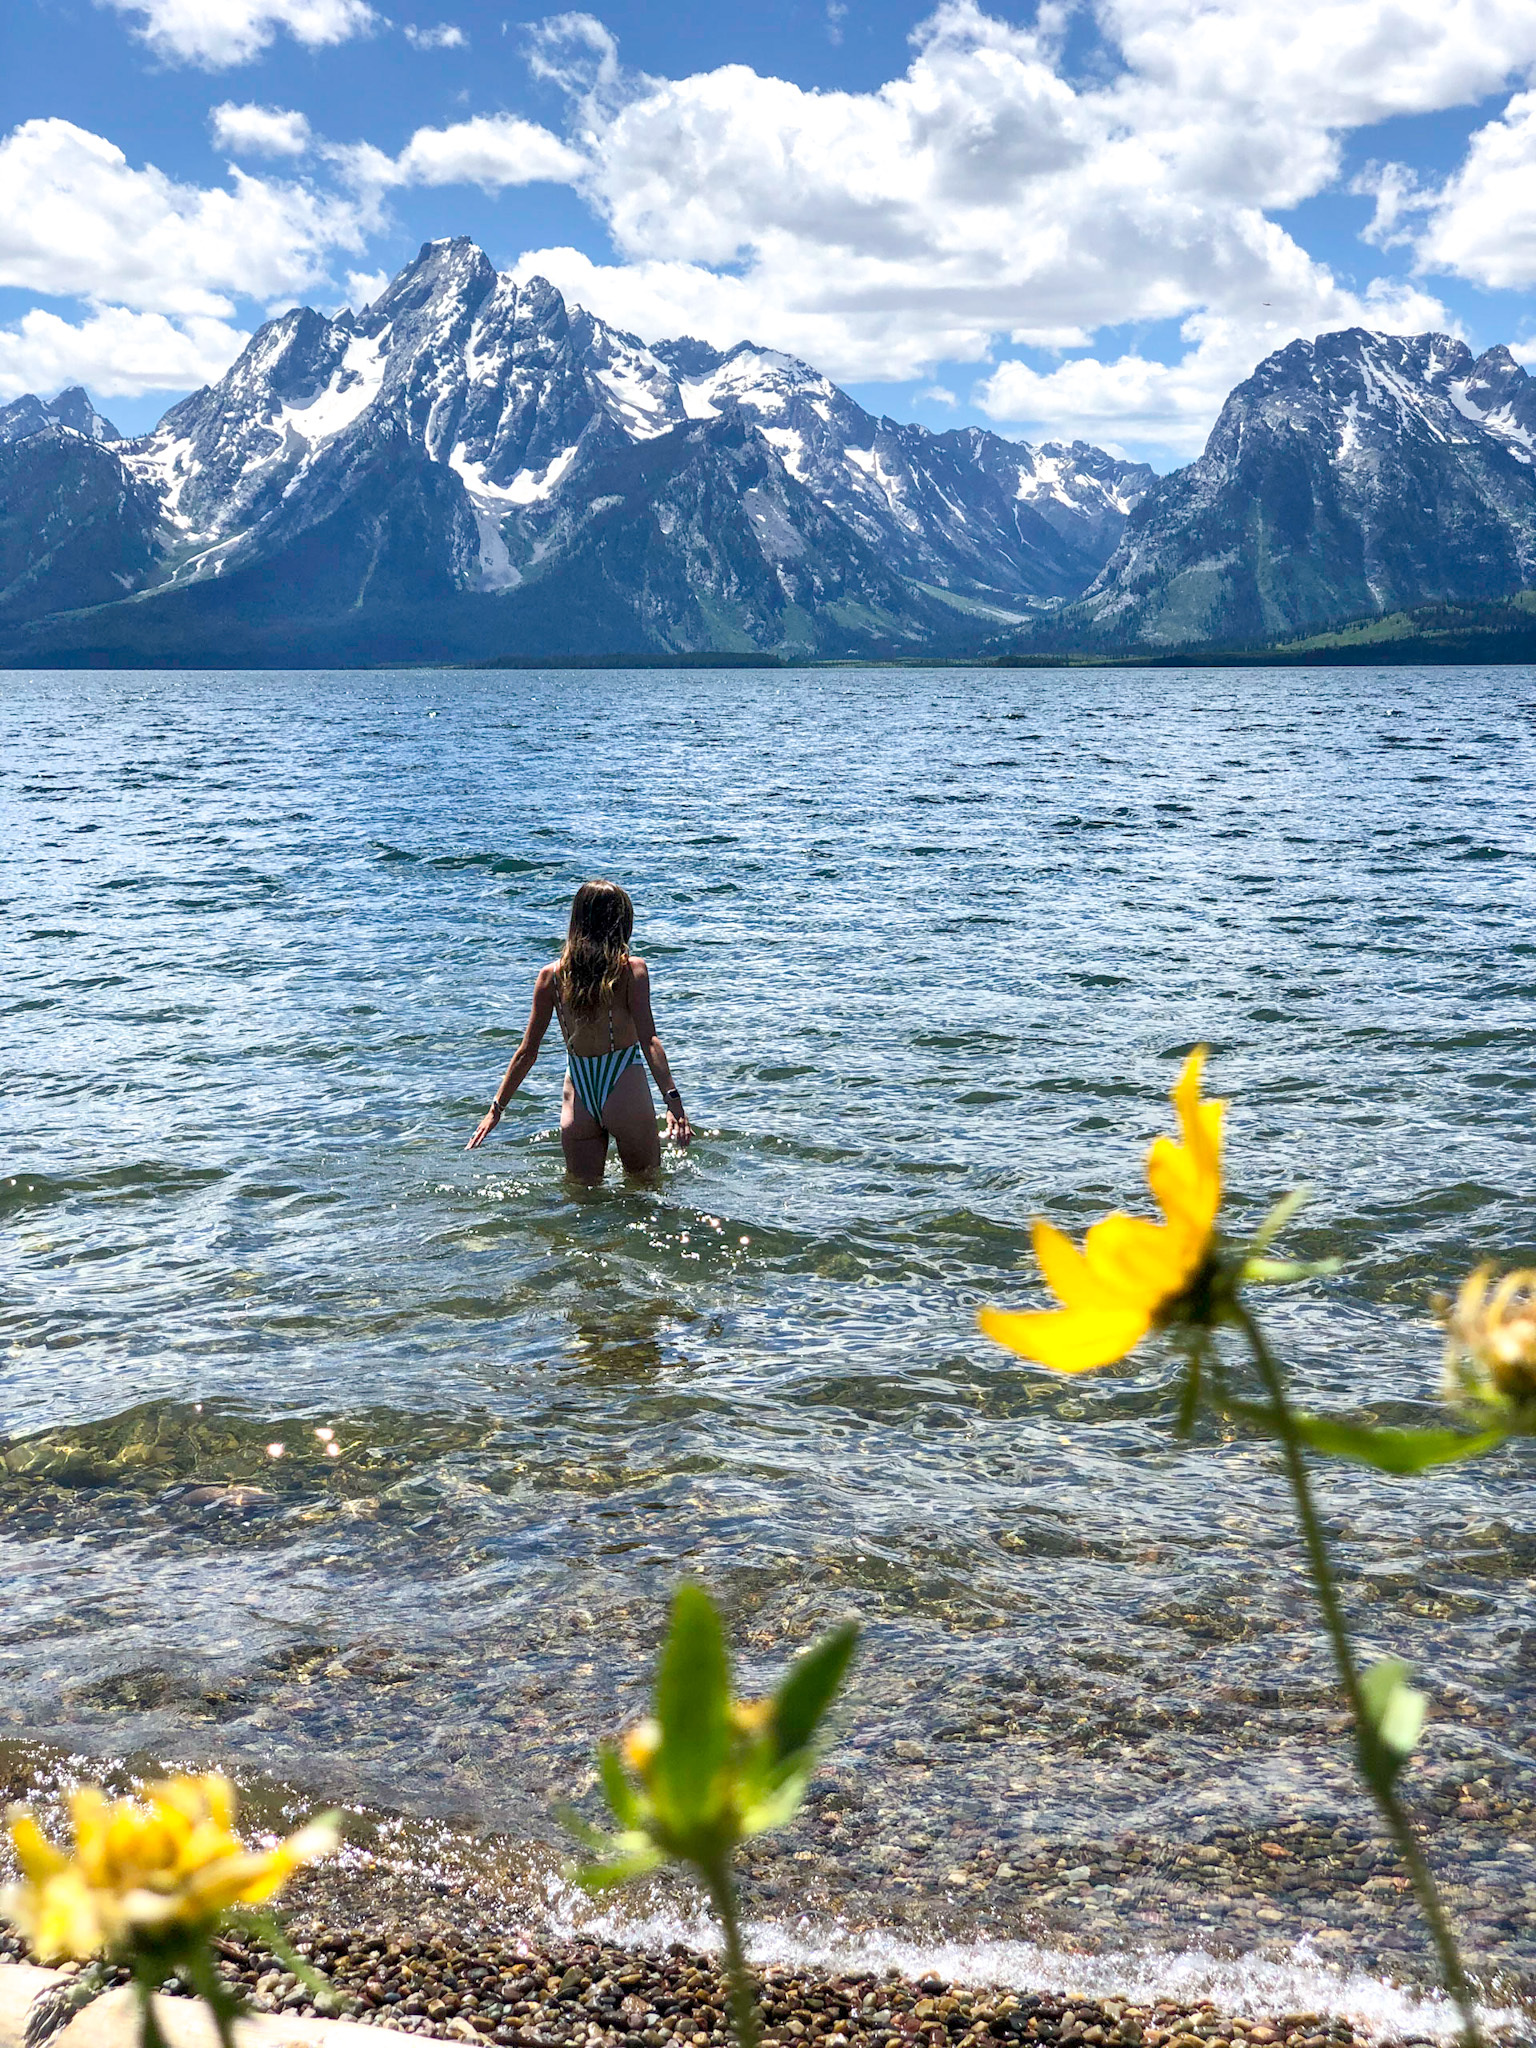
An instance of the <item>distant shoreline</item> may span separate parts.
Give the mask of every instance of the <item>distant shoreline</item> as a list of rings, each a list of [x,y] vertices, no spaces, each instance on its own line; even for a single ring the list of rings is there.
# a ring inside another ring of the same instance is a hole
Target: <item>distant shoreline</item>
[[[873,670],[974,672],[980,670],[1369,668],[1536,667],[1536,638],[1524,645],[1439,647],[1416,641],[1392,641],[1355,647],[1295,650],[1142,650],[960,656],[823,657],[764,654],[622,654],[501,656],[477,663],[419,657],[340,662],[334,658],[261,660],[244,651],[177,659],[24,658],[0,652],[0,673],[198,673],[212,670],[269,673],[436,671],[471,673],[552,671],[771,672]]]

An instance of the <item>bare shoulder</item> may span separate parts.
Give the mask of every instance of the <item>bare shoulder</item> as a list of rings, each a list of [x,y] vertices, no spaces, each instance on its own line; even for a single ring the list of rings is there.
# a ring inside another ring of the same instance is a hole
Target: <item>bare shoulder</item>
[[[648,970],[644,960],[632,955],[629,961],[630,973],[627,991],[627,1000],[630,1011],[642,1033],[650,1029],[651,1009],[651,996]]]
[[[550,963],[540,969],[537,975],[535,985],[535,999],[553,999],[556,989],[556,975],[558,963]]]

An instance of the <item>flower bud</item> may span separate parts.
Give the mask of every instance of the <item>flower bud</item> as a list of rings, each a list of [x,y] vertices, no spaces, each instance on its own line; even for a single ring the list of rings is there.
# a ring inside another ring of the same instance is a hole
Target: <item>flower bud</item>
[[[661,1730],[659,1722],[653,1717],[646,1717],[637,1723],[622,1736],[621,1745],[625,1760],[642,1782],[649,1782],[649,1769],[661,1745]]]
[[[1517,1269],[1495,1281],[1493,1265],[1485,1264],[1466,1278],[1446,1318],[1445,1394],[1453,1404],[1491,1409],[1531,1409],[1536,1414],[1536,1269]]]

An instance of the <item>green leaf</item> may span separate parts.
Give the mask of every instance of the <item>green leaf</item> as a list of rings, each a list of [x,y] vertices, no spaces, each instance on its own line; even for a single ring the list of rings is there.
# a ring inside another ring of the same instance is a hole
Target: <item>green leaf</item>
[[[1410,1668],[1400,1660],[1383,1660],[1360,1675],[1360,1690],[1367,1717],[1382,1746],[1389,1751],[1399,1767],[1416,1745],[1426,1717],[1428,1703],[1425,1694],[1407,1684]]]
[[[154,1998],[158,1987],[155,1981],[147,1981],[142,1973],[135,1971],[135,1988],[138,1998],[140,2017],[140,2038],[141,2048],[168,2048],[154,2010]]]
[[[601,1742],[598,1749],[599,1766],[604,1792],[614,1817],[622,1828],[631,1829],[640,1823],[640,1805],[634,1790],[625,1774],[618,1751],[611,1743]]]
[[[562,1803],[554,1808],[555,1819],[591,1854],[602,1854],[612,1846],[611,1838],[594,1827],[569,1803]]]
[[[798,1769],[791,1769],[775,1787],[766,1791],[747,1808],[742,1818],[743,1836],[750,1837],[783,1826],[794,1817],[803,1802],[811,1774],[811,1762],[807,1758]]]
[[[1279,1199],[1272,1207],[1255,1232],[1250,1242],[1249,1250],[1250,1258],[1263,1254],[1288,1225],[1310,1198],[1311,1188],[1304,1184]]]
[[[1353,1424],[1298,1413],[1294,1420],[1298,1432],[1311,1449],[1323,1454],[1353,1459],[1394,1475],[1405,1476],[1486,1453],[1505,1440],[1505,1431],[1499,1427],[1470,1436],[1452,1429],[1409,1429]]]
[[[1262,1284],[1284,1284],[1312,1278],[1331,1277],[1343,1270],[1343,1261],[1337,1257],[1314,1261],[1284,1261],[1249,1255],[1244,1261],[1241,1276],[1244,1280]]]
[[[655,1788],[659,1804],[667,1806],[674,1821],[685,1826],[705,1816],[711,1789],[729,1750],[729,1660],[718,1611],[709,1594],[700,1586],[684,1583],[674,1595],[670,1630],[658,1673],[654,1703],[662,1737],[655,1761]]]
[[[857,1645],[859,1631],[856,1622],[842,1624],[795,1662],[774,1695],[774,1731],[776,1751],[779,1758],[789,1757],[808,1745],[842,1682]]]
[[[573,1873],[575,1882],[585,1890],[596,1892],[614,1889],[639,1877],[650,1874],[666,1860],[660,1850],[649,1848],[610,1861],[583,1866]]]
[[[235,2048],[234,2021],[244,2015],[244,2005],[219,1976],[213,1962],[212,1952],[201,1942],[188,1952],[183,1972],[184,1979],[212,2012],[221,2048]],[[287,1963],[287,1958],[274,1949],[280,1962]]]

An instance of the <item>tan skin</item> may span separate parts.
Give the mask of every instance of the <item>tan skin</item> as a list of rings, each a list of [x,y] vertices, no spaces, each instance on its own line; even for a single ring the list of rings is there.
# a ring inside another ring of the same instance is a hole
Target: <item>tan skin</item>
[[[617,1081],[603,1105],[603,1121],[594,1119],[576,1096],[569,1075],[565,1077],[560,1135],[567,1169],[572,1178],[590,1186],[602,1182],[609,1137],[613,1136],[626,1173],[654,1174],[660,1163],[660,1143],[649,1085],[639,1067],[631,1066]],[[627,974],[621,975],[612,1003],[613,1047],[619,1050],[637,1042],[667,1105],[667,1136],[683,1149],[693,1136],[652,1015],[648,969],[644,961],[630,955]],[[486,1112],[468,1143],[467,1150],[480,1147],[499,1121],[502,1108],[533,1068],[556,1007],[555,965],[539,970],[527,1027]],[[588,1017],[566,1017],[572,1033],[570,1049],[582,1057],[609,1051],[608,1018],[600,1009]]]

